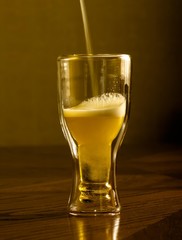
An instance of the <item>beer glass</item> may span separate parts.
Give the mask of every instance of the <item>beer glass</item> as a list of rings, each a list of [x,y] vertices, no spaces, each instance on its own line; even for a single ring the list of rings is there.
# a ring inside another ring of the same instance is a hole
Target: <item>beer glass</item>
[[[74,173],[71,193],[68,204],[68,210],[71,215],[112,215],[119,214],[120,210],[120,205],[116,185],[116,158],[118,149],[121,144],[125,134],[128,119],[130,104],[130,83],[131,59],[129,55],[123,54],[114,54],[80,55],[71,55],[58,57],[58,101],[60,121],[63,133],[69,145],[74,161]]]

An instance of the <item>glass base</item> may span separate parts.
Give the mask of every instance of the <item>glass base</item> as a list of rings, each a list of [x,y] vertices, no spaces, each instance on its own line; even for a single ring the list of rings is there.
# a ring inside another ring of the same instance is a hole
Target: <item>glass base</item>
[[[74,216],[115,216],[120,214],[120,210],[117,212],[95,212],[97,211],[93,212],[71,212],[70,210],[69,215]]]
[[[101,184],[99,189],[91,189],[79,192],[80,193],[71,197],[69,204],[69,213],[72,215],[94,216],[99,215],[116,215],[120,213],[120,206],[116,191],[113,190],[110,185],[109,190],[105,188],[101,188]]]

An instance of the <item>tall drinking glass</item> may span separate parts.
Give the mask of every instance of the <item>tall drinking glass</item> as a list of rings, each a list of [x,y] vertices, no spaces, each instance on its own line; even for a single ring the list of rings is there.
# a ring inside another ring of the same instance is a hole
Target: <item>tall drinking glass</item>
[[[74,161],[74,174],[71,192],[68,205],[69,213],[73,215],[114,215],[120,213],[120,206],[116,186],[116,157],[118,149],[121,144],[125,134],[129,111],[130,101],[130,82],[131,60],[129,55],[105,54],[97,55],[74,55],[58,57],[58,100],[60,121],[63,133],[69,144]]]

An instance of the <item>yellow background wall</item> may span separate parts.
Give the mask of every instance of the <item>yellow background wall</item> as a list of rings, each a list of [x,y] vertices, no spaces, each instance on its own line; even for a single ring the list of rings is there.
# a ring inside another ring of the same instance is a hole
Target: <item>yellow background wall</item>
[[[21,145],[54,145],[66,143],[60,130],[57,109],[57,92],[56,88],[57,72],[56,59],[59,54],[82,53],[86,52],[82,20],[80,11],[79,0],[0,0],[0,146]],[[87,10],[94,53],[127,53],[132,55],[133,67],[132,105],[130,122],[125,142],[129,143],[174,142],[181,142],[182,103],[181,90],[182,85],[181,62],[181,0],[175,0],[137,0],[85,0]]]

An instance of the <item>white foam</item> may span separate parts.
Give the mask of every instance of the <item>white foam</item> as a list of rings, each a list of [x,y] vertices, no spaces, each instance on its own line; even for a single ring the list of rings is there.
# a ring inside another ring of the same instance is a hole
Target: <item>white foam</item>
[[[120,94],[116,93],[106,93],[96,97],[90,98],[84,101],[78,105],[74,107],[66,109],[64,109],[64,112],[66,116],[76,116],[104,115],[110,115],[110,114],[119,116],[123,116],[125,115],[126,105],[126,101],[124,97]]]
[[[124,101],[125,103],[125,99],[121,94],[115,93],[105,93],[107,94],[103,94],[100,96],[94,97],[84,101],[80,104],[78,106],[82,108],[93,109],[101,109],[111,107],[116,107],[116,105],[121,105]]]

